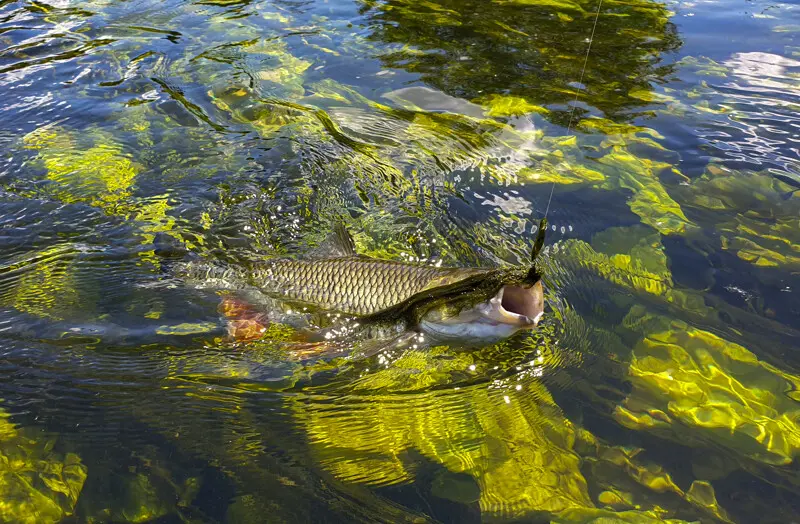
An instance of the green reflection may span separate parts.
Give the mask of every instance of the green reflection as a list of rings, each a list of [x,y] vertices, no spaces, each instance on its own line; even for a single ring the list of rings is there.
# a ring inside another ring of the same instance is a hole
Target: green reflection
[[[523,107],[538,112],[532,105],[548,107],[572,102],[576,94],[575,84],[581,76],[586,50],[586,40],[592,32],[597,4],[593,1],[550,0],[474,1],[437,0],[423,3],[408,0],[391,0],[386,2],[364,1],[364,9],[371,23],[371,40],[385,44],[400,44],[403,48],[380,51],[379,56],[385,67],[404,69],[420,75],[424,82],[454,96],[482,100],[497,110],[508,106],[513,113]],[[652,80],[663,78],[672,68],[660,64],[660,55],[678,48],[681,44],[665,4],[650,0],[618,1],[604,1],[592,47],[592,53],[583,79],[591,98],[591,104],[613,119],[627,119],[641,103],[626,94],[632,90],[648,91]],[[517,98],[498,103],[492,95],[510,94]]]

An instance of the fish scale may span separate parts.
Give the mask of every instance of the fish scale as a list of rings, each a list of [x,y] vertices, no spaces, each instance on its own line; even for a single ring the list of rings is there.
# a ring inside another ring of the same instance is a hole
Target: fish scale
[[[264,292],[281,296],[288,299],[354,315],[370,315],[399,304],[416,294],[431,287],[452,283],[487,270],[477,269],[442,268],[356,257],[345,257],[323,260],[276,260],[262,264],[253,271],[249,280]]]

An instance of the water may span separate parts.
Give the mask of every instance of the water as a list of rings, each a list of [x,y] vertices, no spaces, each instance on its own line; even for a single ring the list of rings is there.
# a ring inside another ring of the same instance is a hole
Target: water
[[[585,70],[583,66],[598,4],[593,1],[148,1],[0,1],[0,400],[0,522],[474,522],[478,521],[575,522],[793,522],[800,509],[798,272],[800,268],[800,9],[789,3],[726,0],[705,2],[603,1]],[[190,255],[234,264],[310,251],[338,219],[347,223],[364,255],[458,266],[494,266],[524,261],[553,189],[544,265],[548,307],[541,330],[493,346],[386,350],[362,360],[303,351],[290,329],[274,326],[258,341],[230,340],[217,292],[180,281],[173,270]]]

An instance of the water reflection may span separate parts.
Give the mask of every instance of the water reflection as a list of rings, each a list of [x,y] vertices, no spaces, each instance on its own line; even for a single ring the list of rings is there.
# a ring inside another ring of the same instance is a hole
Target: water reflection
[[[601,11],[582,87],[577,84],[583,67],[588,38],[592,33],[597,3],[589,1],[566,1],[539,3],[509,1],[499,2],[451,2],[444,0],[421,4],[399,0],[386,2],[363,2],[370,29],[370,39],[389,46],[377,54],[386,67],[404,69],[419,75],[424,82],[454,96],[469,99],[491,98],[494,94],[510,94],[523,97],[539,106],[556,110],[552,117],[562,124],[566,124],[565,106],[575,98],[576,90],[586,90],[582,97],[592,106],[614,120],[626,120],[636,117],[639,104],[629,93],[641,90],[649,91],[651,82],[662,82],[674,69],[663,61],[664,55],[680,48],[681,41],[665,4],[654,1],[607,3]],[[579,114],[589,111],[580,107]]]

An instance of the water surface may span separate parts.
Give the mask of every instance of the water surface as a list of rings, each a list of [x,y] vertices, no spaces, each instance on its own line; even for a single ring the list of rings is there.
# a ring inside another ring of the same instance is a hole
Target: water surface
[[[550,0],[222,1],[21,1],[0,0],[0,503],[0,522],[662,522],[791,522],[800,511],[800,394],[800,302],[800,10],[794,4],[760,1]],[[547,308],[542,329],[487,347],[431,347],[378,351],[366,358],[301,351],[291,328],[274,324],[259,341],[230,340],[219,293],[178,279],[175,268],[191,257],[233,264],[308,253],[339,220],[347,224],[362,254],[397,260],[483,268],[524,262],[544,214],[550,222],[544,259]]]

